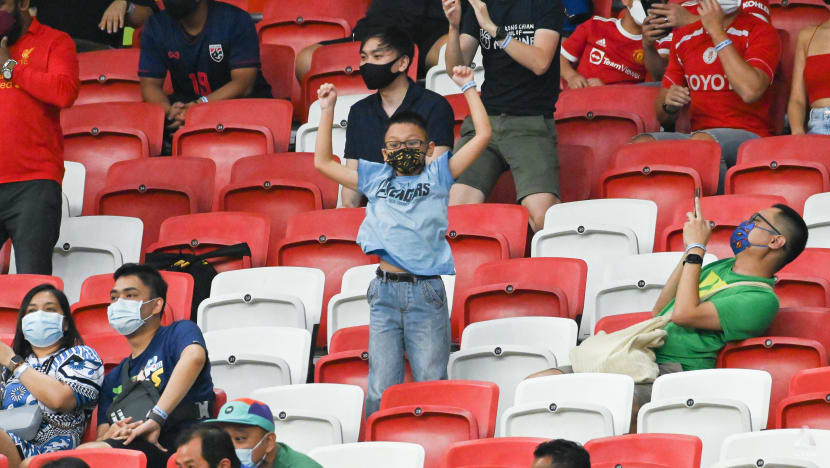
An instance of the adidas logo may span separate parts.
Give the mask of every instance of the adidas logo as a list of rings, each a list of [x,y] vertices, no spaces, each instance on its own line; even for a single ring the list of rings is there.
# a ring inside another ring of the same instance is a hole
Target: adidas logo
[[[606,47],[606,42],[604,38],[603,38],[596,42],[597,46],[604,47]]]

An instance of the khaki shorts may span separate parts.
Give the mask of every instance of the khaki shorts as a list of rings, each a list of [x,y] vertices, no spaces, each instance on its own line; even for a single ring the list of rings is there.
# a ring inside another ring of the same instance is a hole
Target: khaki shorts
[[[488,146],[466,171],[458,178],[456,182],[476,188],[488,196],[502,172],[511,169],[516,187],[517,201],[521,201],[524,197],[536,193],[552,193],[559,197],[559,164],[556,146],[557,136],[553,119],[542,116],[511,116],[503,114],[489,117],[492,129],[492,137]],[[456,152],[476,134],[471,119],[467,117],[461,126],[461,135],[455,146]]]
[[[651,396],[653,383],[640,383],[634,385],[634,395],[637,399],[637,403],[640,407],[651,401]],[[658,363],[658,377],[664,375],[683,371],[681,363],[668,362],[670,363]],[[574,373],[571,366],[561,366],[563,367],[556,368],[563,373],[568,374]]]

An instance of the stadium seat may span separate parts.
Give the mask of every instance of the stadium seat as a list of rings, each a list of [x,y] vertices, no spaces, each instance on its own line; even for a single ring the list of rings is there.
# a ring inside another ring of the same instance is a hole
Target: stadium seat
[[[110,293],[114,285],[113,274],[102,274],[88,277],[81,284],[79,301],[72,305],[72,315],[79,332],[83,336],[109,334],[113,332],[107,317],[107,309],[111,302]],[[168,286],[166,301],[161,321],[163,326],[169,325],[176,321],[190,319],[193,294],[194,279],[190,274],[181,272],[159,271]]]
[[[830,163],[824,155],[825,150],[830,142],[830,136],[820,135],[798,135],[766,138],[747,141],[740,146],[736,165],[727,171],[725,183],[725,194],[762,194],[777,195],[785,198],[790,206],[801,213],[806,200],[810,195],[830,191]]]
[[[561,200],[564,202],[574,202],[588,199],[590,195],[591,186],[585,183],[593,173],[595,165],[593,149],[588,146],[568,144],[560,144],[556,147],[559,160],[560,190]]]
[[[595,438],[626,434],[630,427],[634,385],[632,377],[620,374],[580,373],[548,376],[523,380],[516,387],[513,405],[503,413],[499,426],[499,436],[511,436],[561,438],[583,443]]]
[[[762,459],[767,460],[776,457],[792,457],[816,463],[820,466],[830,459],[830,431],[815,429],[804,430],[800,429],[781,429],[735,434],[727,437],[722,446],[720,460],[724,461],[741,458]],[[766,462],[763,466],[769,466]]]
[[[271,86],[272,96],[277,99],[290,99],[296,80],[293,66],[295,58],[294,51],[290,46],[277,44],[260,44],[260,56],[262,73],[267,82]]]
[[[24,274],[8,275],[4,274],[0,276],[0,338],[9,345],[14,337],[16,328],[18,311],[25,295],[34,287],[44,283],[52,285],[58,289],[63,290],[63,282],[60,278],[55,276]]]
[[[131,349],[126,337],[111,329],[109,332],[100,334],[82,334],[83,338],[86,345],[94,349],[98,354],[104,365],[105,371],[109,372],[113,368],[119,365],[124,358],[131,355]]]
[[[594,335],[603,330],[606,333],[611,333],[626,328],[635,324],[651,318],[653,316],[651,311],[639,312],[627,313],[616,315],[607,316],[597,321],[594,331]]]
[[[788,396],[780,402],[775,410],[776,414],[776,428],[792,428],[809,427],[815,429],[830,429],[830,412],[827,404],[830,399],[830,367],[823,367],[802,370],[796,373],[791,380],[788,391]]]
[[[526,468],[532,465],[534,460],[533,453],[537,446],[549,439],[521,437],[499,437],[457,442],[450,445],[446,457],[445,468],[460,468],[478,466],[509,468]]]
[[[304,328],[312,333],[314,327],[319,321],[325,277],[322,271],[314,268],[294,267],[263,267],[221,272],[212,280],[209,298],[202,301],[198,308],[197,322],[203,332],[222,329],[269,326],[278,326]]]
[[[699,468],[701,459],[702,443],[699,437],[679,434],[628,434],[610,437],[593,439],[585,444],[585,448],[590,454],[592,466],[609,467],[645,466],[652,468]]]
[[[830,349],[830,329],[826,325],[830,319],[830,308],[814,307],[794,307],[790,308],[780,308],[770,328],[766,331],[766,335],[771,336],[800,338],[817,341],[822,344],[825,350]]]
[[[83,206],[84,196],[84,186],[86,175],[85,167],[81,163],[70,161],[64,161],[64,174],[61,185],[63,194],[66,198],[69,217],[70,216],[76,217],[81,215]]]
[[[280,266],[307,266],[322,269],[326,276],[326,284],[323,297],[323,306],[327,307],[329,301],[333,295],[340,291],[342,275],[345,271],[354,266],[378,262],[377,256],[366,256],[356,242],[357,233],[365,215],[365,209],[361,208],[345,209],[327,210],[299,213],[290,219],[286,228],[286,235],[279,247],[276,264]],[[327,316],[322,315],[316,345],[323,346],[327,341]]]
[[[78,301],[83,280],[96,274],[111,273],[125,263],[138,262],[140,258],[141,235],[143,230],[141,220],[134,218],[115,216],[85,216],[62,219],[58,241],[53,249],[52,260],[53,275],[62,279],[64,284],[63,290],[71,304]],[[16,273],[13,250],[9,273]]]
[[[311,12],[304,14],[294,14],[284,11],[285,2],[273,1],[268,3],[263,14],[263,19],[257,26],[259,41],[261,46],[272,44],[284,45],[292,47],[295,57],[306,47],[323,41],[347,37],[351,32],[351,27],[346,20],[330,15]]]
[[[330,353],[318,359],[315,364],[314,383],[336,383],[360,386],[366,395],[367,394],[369,366],[369,353],[366,348]],[[411,369],[407,360],[405,364],[404,382],[413,382]]]
[[[497,318],[532,316],[553,317],[567,317],[575,320],[582,312],[587,271],[587,265],[583,260],[562,258],[520,258],[490,262],[483,264],[476,269],[469,288],[464,291],[459,291],[460,295],[462,315],[454,320],[459,328],[457,332],[460,336],[466,326],[475,322]]]
[[[146,455],[142,452],[136,450],[120,449],[108,449],[89,448],[77,450],[62,450],[38,455],[29,459],[28,466],[32,468],[41,468],[48,463],[63,458],[71,457],[82,460],[88,464],[91,468],[100,468],[110,466],[117,466],[120,468],[146,468],[147,464]]]
[[[703,441],[702,461],[701,466],[708,466],[717,460],[721,445],[726,436],[739,432],[758,431],[766,427],[771,385],[771,375],[765,371],[742,369],[711,369],[675,373],[659,376],[654,382],[651,401],[640,408],[638,415],[638,433],[678,433],[698,436]]]
[[[439,52],[438,64],[427,70],[425,82],[425,88],[445,96],[460,93],[459,85],[452,81],[451,74],[446,69],[445,65],[446,45],[442,45]],[[484,82],[484,73],[483,58],[481,48],[477,46],[474,58],[469,65],[474,71],[474,79],[477,84],[477,88],[480,92],[482,83]]]
[[[512,317],[483,321],[474,323],[464,329],[461,342],[463,348],[475,348],[483,346],[520,345],[546,348],[554,355],[559,366],[570,364],[569,353],[576,346],[577,332],[577,326],[575,321],[569,318],[551,317]]]
[[[224,390],[230,400],[249,396],[254,389],[274,386],[306,383],[310,353],[311,335],[307,330],[287,327],[258,327],[256,328],[239,328],[211,331],[204,334],[211,366],[211,374],[214,384]]]
[[[499,391],[497,386],[491,382],[455,380],[444,381],[436,381],[404,383],[388,387],[384,392],[381,400],[380,411],[391,410],[400,407],[416,406],[420,407],[432,405],[461,408],[472,414],[478,428],[478,438],[492,437],[495,433],[497,421],[496,417]]]
[[[233,164],[242,157],[287,151],[290,137],[292,107],[288,101],[275,99],[236,99],[208,103],[197,106],[191,106],[187,112],[185,126],[175,133],[173,141],[173,155],[179,155],[212,159],[217,165],[215,186],[217,189],[227,185]]]
[[[369,94],[349,94],[351,95],[338,96],[334,111],[332,133],[332,154],[339,156],[344,157],[346,137],[346,130],[348,123],[348,119],[351,106],[367,96]],[[301,152],[313,152],[316,146],[317,131],[321,116],[321,111],[319,102],[315,99],[309,106],[306,122],[301,125],[297,130],[296,135],[296,151]]]
[[[605,262],[604,271],[600,273],[600,278],[591,292],[595,306],[593,318],[583,316],[583,320],[588,320],[593,324],[609,316],[639,312],[653,308],[663,288],[674,270],[683,258],[683,252],[663,252],[638,255],[624,256]],[[704,258],[704,265],[717,260],[714,255],[706,254]]]
[[[353,326],[339,329],[333,333],[329,341],[328,348],[328,353],[338,353],[343,351],[347,351],[368,349],[369,341],[369,325],[362,325],[360,326]]]
[[[358,443],[335,445],[316,448],[307,453],[311,458],[327,468],[385,468],[389,466],[390,460],[394,460],[396,468],[424,468],[425,451],[423,447],[417,443],[393,442],[362,442]]]
[[[106,102],[142,102],[142,96],[138,73],[140,49],[136,48],[126,48],[78,53],[79,75],[81,85],[78,97],[73,105],[79,105]]]
[[[444,96],[453,109],[454,117],[454,136],[456,140],[460,137],[460,129],[463,122],[470,114],[469,107],[463,94],[456,93],[454,94],[449,94]]]
[[[370,4],[370,0],[251,0],[249,1],[254,4],[264,3],[264,7],[261,11],[271,16],[275,13],[287,13],[304,15],[317,14],[324,14],[345,19],[351,27],[355,26],[358,20],[364,17]],[[275,8],[278,4],[279,8]]]
[[[179,215],[210,211],[213,194],[213,183],[215,175],[215,164],[205,158],[176,158],[147,158],[139,160],[123,161],[111,165],[107,173],[106,183],[97,194],[93,205],[98,214],[128,216],[140,218],[144,224],[142,250],[158,239],[160,226],[165,219]]]
[[[800,458],[788,457],[771,457],[760,459],[753,458],[735,459],[724,461],[719,461],[711,465],[710,468],[756,468],[759,466],[763,466],[767,468],[820,468],[820,466],[810,461],[807,461]]]
[[[786,202],[784,198],[773,195],[759,195],[725,195],[700,198],[700,206],[705,218],[715,223],[711,236],[707,245],[707,251],[721,259],[734,256],[729,243],[729,238],[735,227],[751,217],[753,213],[768,208],[774,204]],[[688,204],[682,204],[676,207],[671,224],[661,233],[657,233],[655,240],[655,251],[684,251],[685,247],[682,238],[682,228],[687,219],[686,213],[693,210],[693,201],[689,200]]]
[[[804,219],[808,226],[809,232],[807,247],[819,247],[830,248],[830,192],[812,195],[806,199],[804,206]]]
[[[264,402],[269,406],[275,418],[276,431],[279,435],[280,441],[289,445],[292,449],[305,453],[314,448],[334,444],[353,443],[358,441],[363,410],[364,393],[359,387],[351,385],[333,384],[323,384],[319,383],[262,388],[252,391],[250,398]]]
[[[830,261],[830,248],[807,248],[799,256],[776,273],[776,281],[775,290],[782,307],[830,307],[830,297],[828,293],[830,289],[830,274],[824,266]]]
[[[787,396],[791,377],[801,370],[824,366],[828,363],[826,350],[822,344],[816,341],[801,338],[781,337],[770,337],[755,338],[729,343],[718,353],[717,368],[735,368],[754,369],[766,371],[771,375],[772,379],[770,398],[770,416],[768,420],[771,426],[774,419],[774,412],[779,402]]]
[[[830,367],[824,366],[811,369],[801,370],[794,375],[790,382],[788,393],[793,394],[817,392],[827,390],[830,383]]]
[[[82,163],[86,171],[85,178],[83,208],[83,215],[96,214],[95,196],[104,187],[108,170],[112,165],[120,161],[139,159],[158,154],[161,150],[164,115],[164,110],[158,105],[146,103],[103,103],[90,105],[77,106],[64,110],[61,114],[61,119],[64,138],[64,160]]]

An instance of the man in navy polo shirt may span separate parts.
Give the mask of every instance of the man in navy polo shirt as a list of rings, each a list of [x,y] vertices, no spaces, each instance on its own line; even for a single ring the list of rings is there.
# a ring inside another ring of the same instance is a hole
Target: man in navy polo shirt
[[[442,96],[416,84],[406,75],[414,53],[414,43],[406,33],[396,28],[384,28],[371,33],[361,43],[361,74],[367,87],[378,92],[359,101],[352,106],[349,113],[344,154],[347,167],[357,170],[358,159],[380,163],[384,161],[381,152],[385,132],[390,117],[399,112],[410,111],[417,113],[427,121],[429,140],[434,141],[436,146],[432,154],[439,155],[451,149],[454,141],[453,127],[454,115],[451,106]],[[344,207],[361,207],[363,197],[359,192],[343,187],[341,198]]]
[[[144,101],[161,104],[165,109],[169,130],[174,130],[183,125],[187,108],[196,103],[248,97],[271,97],[271,90],[261,72],[258,40],[254,24],[247,12],[229,4],[212,0],[164,0],[165,10],[152,16],[146,25],[142,36],[139,72]],[[170,71],[174,93],[169,97],[163,90],[164,78]]]

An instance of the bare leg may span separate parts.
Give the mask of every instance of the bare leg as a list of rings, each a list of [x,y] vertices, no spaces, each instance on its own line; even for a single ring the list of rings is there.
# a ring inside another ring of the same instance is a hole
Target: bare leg
[[[630,143],[645,143],[652,142],[656,141],[655,138],[650,135],[644,135],[639,135],[633,138]]]
[[[544,220],[546,211],[553,205],[560,203],[559,198],[550,193],[537,193],[526,196],[522,199],[521,204],[527,208],[529,212],[529,221],[531,228],[534,232],[541,230],[544,226]]]
[[[547,370],[541,371],[531,374],[524,379],[526,380],[528,379],[548,376],[556,375],[560,375],[565,374],[557,368],[553,368]]]
[[[633,434],[637,434],[637,420],[638,414],[640,407],[639,400],[637,397],[636,392],[633,397],[630,426],[629,433]]]
[[[10,468],[19,468],[21,461],[21,459],[16,446],[8,434],[4,431],[0,430],[0,451],[8,460]]]
[[[301,50],[295,59],[295,73],[299,82],[302,83],[302,79],[310,71],[312,55],[315,50],[321,46],[320,44],[313,44]]]
[[[457,205],[483,203],[485,200],[485,195],[478,189],[464,184],[456,183],[451,186],[449,201],[449,206]]]
[[[425,70],[437,65],[438,65],[439,56],[441,47],[447,42],[448,35],[443,35],[435,42],[428,52],[425,57]]]
[[[113,448],[105,442],[99,441],[95,441],[93,442],[88,442],[80,445],[75,449],[100,449]]]

